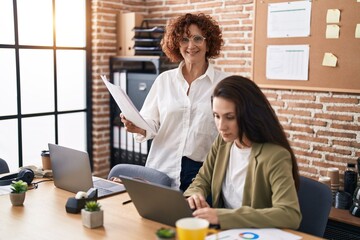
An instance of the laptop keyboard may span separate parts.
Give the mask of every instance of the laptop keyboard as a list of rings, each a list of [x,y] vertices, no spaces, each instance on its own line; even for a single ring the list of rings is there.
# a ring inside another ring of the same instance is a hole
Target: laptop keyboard
[[[94,183],[94,187],[97,188],[107,188],[111,187],[116,186],[116,183],[108,182],[110,181],[95,180]]]
[[[103,196],[111,193],[113,192],[107,189],[101,188],[97,188],[98,194],[98,196]]]

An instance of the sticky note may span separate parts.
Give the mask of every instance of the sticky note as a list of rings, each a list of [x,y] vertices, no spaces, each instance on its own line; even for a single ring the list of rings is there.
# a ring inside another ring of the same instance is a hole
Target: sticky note
[[[324,56],[322,64],[323,66],[336,67],[337,61],[337,57],[331,53],[325,53]]]
[[[327,11],[326,22],[329,23],[339,23],[340,21],[340,10],[338,9],[328,9]]]
[[[360,24],[357,24],[356,27],[355,34],[355,38],[360,38]]]
[[[331,25],[327,25],[326,30],[326,38],[329,39],[334,39],[339,38],[339,34],[340,28],[338,25],[332,24]]]

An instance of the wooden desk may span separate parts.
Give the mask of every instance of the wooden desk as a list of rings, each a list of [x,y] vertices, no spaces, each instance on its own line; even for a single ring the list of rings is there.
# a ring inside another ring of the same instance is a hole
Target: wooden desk
[[[8,194],[0,196],[0,239],[22,239],[26,240],[33,239],[75,239],[79,240],[84,239],[114,239],[137,240],[155,240],[155,231],[161,227],[169,227],[162,224],[142,218],[137,212],[132,203],[124,205],[121,203],[129,199],[128,193],[124,193],[103,199],[99,200],[104,212],[104,226],[96,229],[89,229],[83,226],[80,214],[71,214],[66,212],[65,205],[68,198],[74,196],[74,194],[54,187],[53,182],[41,182],[36,190],[27,191],[24,206],[20,207],[12,207]],[[291,230],[285,230],[303,237],[304,240],[318,240],[319,238],[295,231]]]
[[[349,210],[338,209],[333,207],[331,210],[328,221],[324,237],[328,239],[345,239],[360,240],[360,218],[354,216],[350,214]]]
[[[358,217],[356,217],[350,214],[349,210],[339,209],[332,207],[329,217],[329,219],[335,221],[340,222],[354,226],[360,228],[360,218]]]

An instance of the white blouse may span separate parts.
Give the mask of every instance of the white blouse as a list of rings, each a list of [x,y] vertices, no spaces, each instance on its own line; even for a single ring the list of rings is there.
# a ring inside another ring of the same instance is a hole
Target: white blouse
[[[222,192],[223,196],[224,204],[226,208],[232,208],[230,209],[240,208],[242,205],[244,186],[246,176],[251,152],[251,148],[247,148],[241,149],[237,147],[235,143],[231,147],[229,162],[227,168],[226,175],[222,184]]]
[[[143,117],[156,131],[156,136],[147,132],[147,137],[135,133],[135,141],[142,142],[149,139],[153,139],[145,166],[153,168],[166,173],[173,180],[172,187],[179,187],[180,183],[181,157],[185,156],[195,161],[203,162],[218,132],[215,125],[212,113],[211,102],[211,96],[215,85],[229,74],[214,69],[213,65],[209,64],[207,71],[201,76],[192,82],[188,95],[189,85],[183,76],[181,69],[185,64],[181,62],[178,68],[163,72],[157,78],[153,84],[145,100],[142,108],[140,112]]]

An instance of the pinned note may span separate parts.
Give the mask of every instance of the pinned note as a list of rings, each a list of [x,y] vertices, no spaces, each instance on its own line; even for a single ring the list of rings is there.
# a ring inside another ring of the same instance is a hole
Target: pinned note
[[[340,10],[338,9],[328,9],[326,18],[326,22],[329,23],[339,23],[340,21]]]
[[[355,38],[360,38],[360,24],[357,24],[356,27],[355,34]]]
[[[335,39],[339,38],[340,27],[339,26],[335,24],[330,24],[332,25],[327,25],[326,32],[326,38],[329,39]]]
[[[332,67],[336,67],[337,62],[337,58],[334,54],[330,53],[325,53],[324,56],[322,64],[324,66]]]

